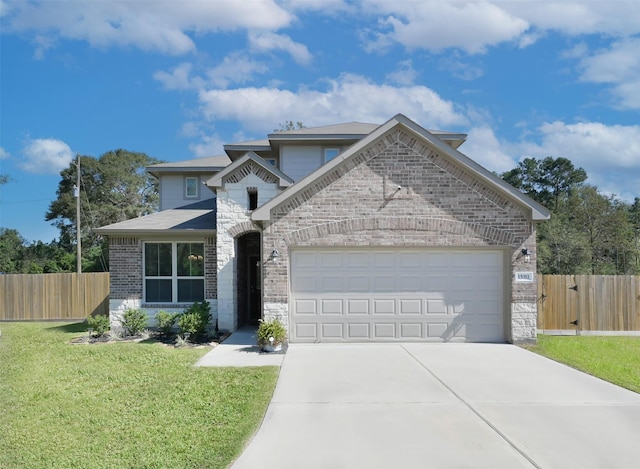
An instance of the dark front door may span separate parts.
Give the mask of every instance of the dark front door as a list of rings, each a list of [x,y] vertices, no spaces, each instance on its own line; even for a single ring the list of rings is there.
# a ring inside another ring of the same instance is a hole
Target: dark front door
[[[247,272],[249,276],[248,281],[248,322],[251,324],[257,324],[261,316],[261,267],[260,258],[257,256],[249,256]]]

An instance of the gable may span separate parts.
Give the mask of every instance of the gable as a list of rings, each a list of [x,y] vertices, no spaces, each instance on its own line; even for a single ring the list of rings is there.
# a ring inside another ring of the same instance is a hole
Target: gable
[[[550,218],[548,210],[536,202],[530,199],[484,168],[402,115],[398,115],[340,155],[311,174],[275,198],[253,213],[253,220],[270,220],[274,209],[280,213],[298,205],[360,165],[381,154],[392,145],[401,145],[395,149],[397,156],[413,156],[417,158],[427,158],[438,170],[449,174],[465,186],[465,190],[480,194],[486,199],[497,205],[503,205],[507,203],[514,203],[522,210],[526,211],[531,220],[542,220]],[[392,163],[392,167],[401,168],[400,162]],[[362,194],[358,193],[356,197],[360,198]]]
[[[252,175],[258,178],[263,182],[277,184],[282,187],[289,187],[293,182],[290,178],[276,168],[254,153],[248,152],[242,157],[214,176],[207,181],[206,186],[214,188],[223,188],[226,184],[233,183],[237,183]]]

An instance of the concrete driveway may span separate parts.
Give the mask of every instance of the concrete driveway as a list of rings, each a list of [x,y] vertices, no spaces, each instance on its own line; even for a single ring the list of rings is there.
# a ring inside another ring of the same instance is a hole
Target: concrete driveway
[[[295,345],[290,346],[284,361],[275,393],[260,430],[232,468],[367,468],[640,468],[640,395],[613,385],[511,345],[481,344],[409,344]]]

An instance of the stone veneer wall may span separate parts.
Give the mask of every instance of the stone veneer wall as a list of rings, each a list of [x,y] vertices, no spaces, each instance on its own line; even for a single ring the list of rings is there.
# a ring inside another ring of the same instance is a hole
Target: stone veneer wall
[[[297,246],[350,246],[493,247],[505,249],[509,254],[511,270],[511,306],[506,313],[510,315],[510,329],[505,336],[513,342],[534,341],[536,331],[536,293],[535,274],[533,283],[515,283],[515,271],[535,271],[535,227],[530,221],[524,208],[516,205],[510,200],[406,131],[395,128],[327,174],[311,186],[272,210],[272,221],[263,228],[264,298],[264,316],[288,320],[289,280],[288,276],[289,248]],[[521,251],[526,246],[531,252],[531,263],[525,263]],[[273,246],[279,250],[280,256],[276,262],[268,258]]]
[[[238,325],[238,307],[236,283],[237,282],[236,239],[249,232],[260,232],[260,226],[251,221],[251,212],[248,208],[248,188],[257,190],[259,207],[279,193],[278,185],[274,182],[266,182],[253,172],[256,168],[265,171],[249,161],[228,177],[223,187],[217,189],[217,259],[218,283],[217,287],[218,309],[218,326],[220,330],[235,331]]]

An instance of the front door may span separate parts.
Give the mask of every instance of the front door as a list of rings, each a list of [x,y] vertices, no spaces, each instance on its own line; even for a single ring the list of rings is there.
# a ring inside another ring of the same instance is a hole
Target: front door
[[[261,264],[259,256],[249,256],[247,272],[248,272],[248,322],[251,324],[257,324],[261,316]]]

